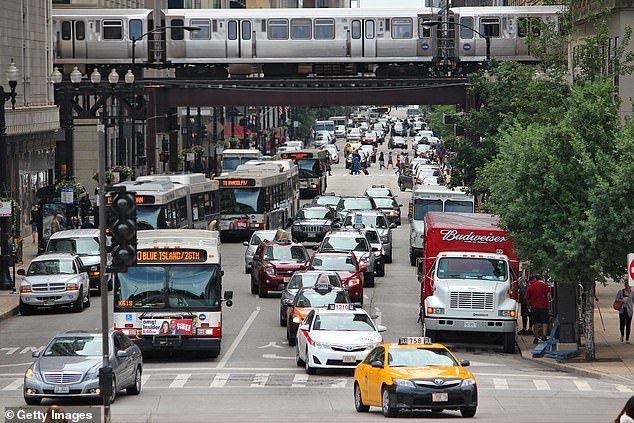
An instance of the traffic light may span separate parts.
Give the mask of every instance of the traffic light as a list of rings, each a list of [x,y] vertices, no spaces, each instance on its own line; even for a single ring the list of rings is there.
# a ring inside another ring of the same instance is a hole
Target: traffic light
[[[127,191],[119,191],[114,193],[111,205],[112,221],[110,232],[112,239],[112,270],[119,272],[126,272],[128,267],[136,264],[136,232],[137,228],[136,223],[136,193]]]

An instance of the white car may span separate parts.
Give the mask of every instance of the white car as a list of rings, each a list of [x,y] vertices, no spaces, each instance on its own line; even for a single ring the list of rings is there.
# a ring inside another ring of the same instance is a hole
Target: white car
[[[323,149],[329,152],[330,156],[330,159],[332,164],[338,164],[339,162],[339,151],[335,144],[329,144],[331,145],[324,146]]]
[[[360,142],[362,135],[362,131],[358,128],[351,128],[346,137],[348,142]]]
[[[273,240],[278,230],[258,230],[253,233],[249,241],[244,241],[243,245],[247,247],[245,253],[245,273],[250,274],[254,254],[257,248],[261,242]]]
[[[325,308],[315,308],[307,316],[297,330],[296,357],[297,366],[304,366],[307,374],[314,374],[318,368],[329,368],[352,369],[363,360],[369,351],[384,340],[379,332],[386,331],[385,327],[375,325],[370,316],[366,311],[351,304],[330,304]]]
[[[315,147],[319,147],[331,144],[332,140],[332,139],[329,132],[327,131],[318,131],[315,135],[314,143]]]
[[[345,138],[346,134],[346,126],[344,125],[338,125],[335,129],[335,137],[338,138]]]

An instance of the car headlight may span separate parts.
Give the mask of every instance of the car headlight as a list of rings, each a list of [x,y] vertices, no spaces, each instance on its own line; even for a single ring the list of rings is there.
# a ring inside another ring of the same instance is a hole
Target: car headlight
[[[374,252],[375,257],[381,257],[379,256],[383,255],[383,250],[381,247],[379,250],[375,251]]]
[[[500,311],[498,313],[500,317],[506,317],[515,318],[516,316],[516,310],[498,310]]]
[[[67,291],[78,290],[78,284],[75,282],[69,282],[71,283],[67,283],[66,288]]]
[[[39,380],[41,379],[39,373],[38,368],[37,370],[36,365],[33,366],[28,368],[26,372],[25,373],[25,378],[28,379],[35,379]]]
[[[416,386],[411,380],[395,378],[392,378],[393,382],[396,386],[406,388],[415,388]]]
[[[89,380],[91,380],[98,379],[99,375],[99,371],[100,365],[92,368],[87,371],[84,380],[88,381]]]
[[[267,267],[266,270],[266,274],[271,275],[275,275],[275,268],[273,267]]]
[[[464,379],[461,384],[461,387],[468,387],[476,384],[476,382],[474,378],[466,378],[468,379]]]
[[[315,348],[322,349],[329,349],[331,348],[331,344],[330,343],[322,342],[314,342],[314,344]]]
[[[20,287],[20,292],[23,293],[27,293],[32,292],[31,287],[31,285],[27,283],[22,283]]]
[[[302,225],[298,224],[296,224],[292,226],[292,230],[297,231],[303,231],[303,229]]]

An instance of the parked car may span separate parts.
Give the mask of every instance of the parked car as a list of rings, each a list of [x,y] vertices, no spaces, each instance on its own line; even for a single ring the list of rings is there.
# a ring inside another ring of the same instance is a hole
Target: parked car
[[[54,398],[58,400],[64,398],[101,398],[99,386],[99,369],[103,366],[102,343],[102,332],[91,332],[72,330],[55,335],[42,352],[33,352],[32,356],[37,359],[25,372],[23,389],[25,402],[29,405],[38,405],[45,398]],[[143,364],[141,350],[123,332],[109,330],[109,364],[113,372],[113,386],[110,403],[114,402],[117,392],[125,389],[128,395],[138,395],[142,387],[141,379]]]
[[[249,274],[251,273],[252,261],[253,256],[257,248],[261,242],[273,240],[276,235],[277,230],[258,230],[253,233],[249,241],[244,241],[243,245],[247,247],[245,253],[245,273]]]
[[[80,312],[86,307],[91,307],[89,279],[86,268],[81,261],[80,257],[71,253],[46,253],[33,259],[26,272],[22,269],[18,270],[17,274],[25,277],[20,286],[20,295],[19,308],[21,315],[28,315],[34,312],[38,307],[71,307],[73,311]]]
[[[282,294],[280,304],[280,326],[287,326],[287,317],[290,312],[295,296],[299,290],[304,287],[312,287],[319,284],[329,283],[334,287],[342,287],[342,281],[338,273],[333,271],[313,270],[304,270],[300,271],[296,271],[291,278]]]

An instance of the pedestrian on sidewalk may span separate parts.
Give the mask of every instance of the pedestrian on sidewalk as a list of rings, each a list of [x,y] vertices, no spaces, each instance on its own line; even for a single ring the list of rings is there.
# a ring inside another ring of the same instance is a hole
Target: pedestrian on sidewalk
[[[393,158],[392,152],[388,152],[388,160],[386,168],[387,170],[391,165],[393,170],[394,169]]]
[[[384,153],[382,150],[379,155],[378,160],[380,167],[380,169],[383,169],[385,166],[385,162]]]
[[[39,223],[39,218],[40,214],[39,205],[38,206],[37,204],[32,207],[31,212],[31,216],[30,223],[32,231],[32,243],[35,244],[37,240],[38,231]]]
[[[520,309],[522,328],[517,334],[524,335],[529,335],[532,333],[530,329],[530,323],[531,323],[529,318],[530,314],[528,302],[527,302],[525,297],[526,291],[529,285],[532,281],[532,277],[523,276],[519,280],[519,295]]]
[[[550,289],[543,280],[535,278],[533,282],[528,287],[526,291],[525,298],[529,306],[531,318],[533,325],[534,344],[538,344],[539,340],[546,342],[549,318],[548,300]]]
[[[628,399],[628,400],[622,410],[614,421],[614,423],[634,423],[634,395]]]
[[[619,290],[616,295],[615,304],[620,303],[619,316],[619,324],[621,336],[620,338],[620,342],[624,342],[624,335],[625,337],[625,342],[629,344],[630,343],[631,323],[634,310],[634,293],[631,288],[627,279],[624,288]]]

